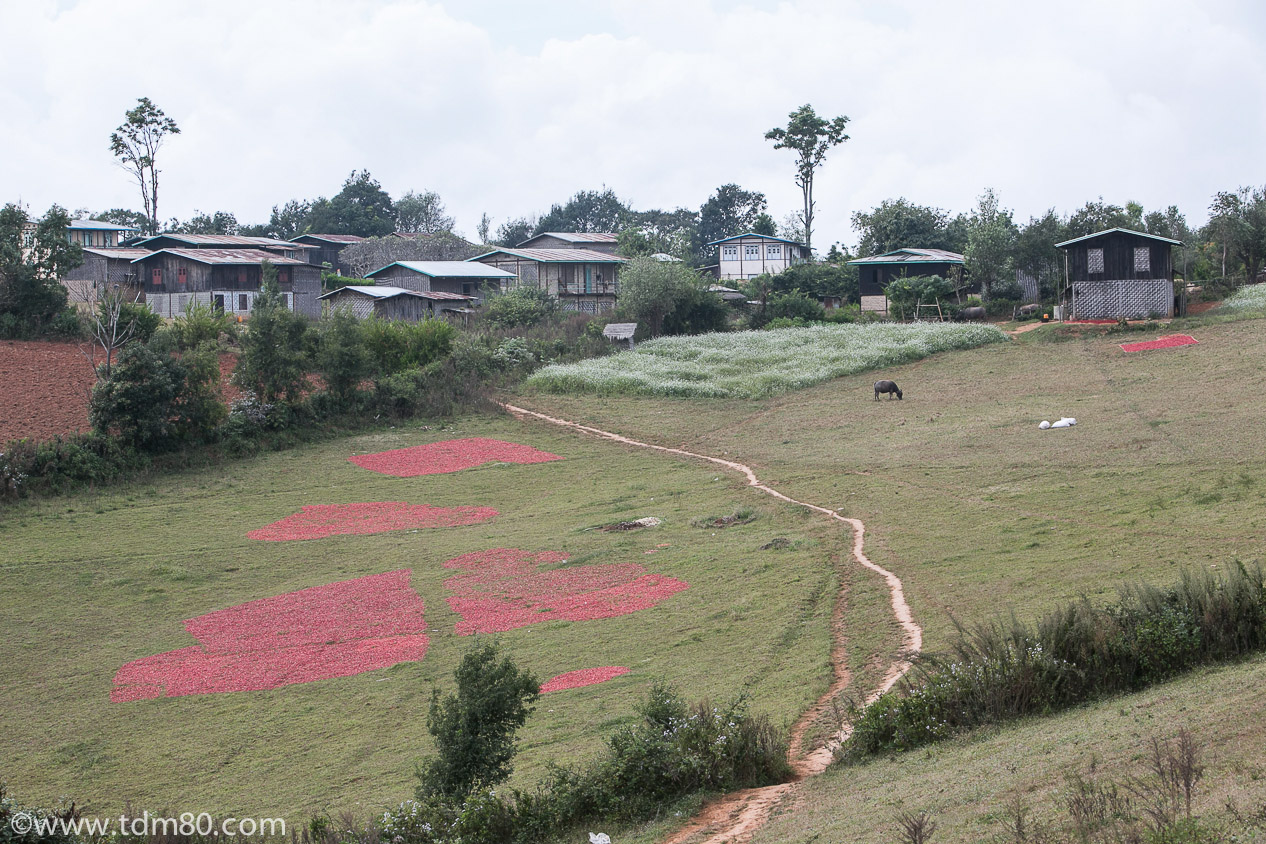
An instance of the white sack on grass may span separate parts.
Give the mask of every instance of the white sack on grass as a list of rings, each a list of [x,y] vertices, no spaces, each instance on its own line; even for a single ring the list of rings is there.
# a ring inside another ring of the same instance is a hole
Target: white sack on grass
[[[1044,420],[1039,424],[1039,428],[1043,430],[1049,429],[1051,426],[1051,422]]]
[[[1039,428],[1043,430],[1055,428],[1067,428],[1077,425],[1077,419],[1070,417],[1061,417],[1058,421],[1054,423],[1044,420],[1039,424]]]

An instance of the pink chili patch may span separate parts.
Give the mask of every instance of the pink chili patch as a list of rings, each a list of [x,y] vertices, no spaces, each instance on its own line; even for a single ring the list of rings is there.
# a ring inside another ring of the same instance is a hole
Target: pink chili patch
[[[468,570],[445,581],[445,585],[454,595],[447,600],[451,609],[463,617],[455,627],[460,635],[507,631],[532,624],[555,620],[595,620],[620,616],[655,606],[672,595],[687,588],[687,583],[665,575],[649,574],[640,564],[628,563],[537,571],[538,566],[566,561],[566,555],[556,552],[531,553],[515,549],[495,549],[459,556],[446,562],[444,567]]]
[[[568,689],[577,688],[597,684],[628,673],[630,669],[626,667],[609,666],[572,671],[558,675],[541,685],[540,690],[542,694]]]
[[[447,527],[473,524],[490,520],[500,514],[496,509],[485,507],[434,507],[427,505],[413,505],[401,502],[376,502],[338,505],[304,505],[300,511],[266,526],[246,533],[249,539],[267,541],[304,540],[338,535],[355,534],[360,535],[408,529]]]
[[[405,477],[455,472],[493,462],[528,464],[562,460],[562,457],[524,445],[485,438],[468,438],[440,442],[370,454],[348,457],[349,461],[363,468],[383,474]]]
[[[1177,334],[1163,337],[1150,341],[1131,343],[1120,345],[1124,352],[1134,352],[1198,344],[1197,340],[1189,335]]]
[[[212,612],[183,622],[186,629],[200,644],[129,662],[117,671],[110,699],[115,702],[196,694],[273,689],[292,684],[349,676],[423,658],[427,649],[423,602],[409,586],[411,571],[403,570],[300,590]]]

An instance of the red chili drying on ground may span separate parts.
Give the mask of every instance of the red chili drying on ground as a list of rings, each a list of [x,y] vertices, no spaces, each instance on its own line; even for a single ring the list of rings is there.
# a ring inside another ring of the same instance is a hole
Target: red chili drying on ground
[[[407,529],[447,527],[473,524],[490,520],[500,514],[495,509],[487,507],[434,507],[427,505],[413,505],[402,502],[376,502],[336,505],[306,505],[298,512],[266,526],[246,533],[249,539],[268,541],[305,540],[335,535],[354,534],[360,535]]]
[[[292,684],[349,676],[403,662],[421,660],[427,651],[423,601],[409,586],[411,570],[401,570],[301,590],[216,611],[183,622],[186,629],[200,644],[129,662],[116,673],[110,699],[115,702],[210,693],[273,689]]]
[[[562,460],[562,457],[524,445],[486,438],[469,438],[444,441],[371,454],[348,457],[349,461],[363,468],[383,474],[405,477],[455,472],[493,462],[527,464]]]
[[[542,684],[539,691],[543,694],[568,689],[577,688],[597,684],[628,673],[630,669],[626,667],[609,666],[573,671],[558,675]]]
[[[538,566],[566,561],[567,555],[556,552],[531,553],[515,549],[494,549],[460,556],[446,562],[445,567],[468,571],[448,579],[444,584],[455,596],[448,598],[449,607],[462,616],[455,628],[459,634],[502,632],[537,623],[554,620],[592,620],[616,617],[652,607],[689,586],[684,582],[664,575],[648,574],[641,565],[630,563],[537,571]]]

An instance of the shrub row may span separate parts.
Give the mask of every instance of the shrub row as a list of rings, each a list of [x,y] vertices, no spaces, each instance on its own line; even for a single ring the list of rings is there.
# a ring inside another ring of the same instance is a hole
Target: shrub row
[[[1143,584],[1123,587],[1116,603],[1098,608],[1084,599],[1066,604],[1031,626],[1013,619],[962,629],[949,655],[924,660],[907,681],[857,713],[853,735],[843,748],[843,757],[854,760],[885,751],[911,749],[977,726],[1026,715],[1051,712],[1106,695],[1137,690],[1199,665],[1235,658],[1266,647],[1266,585],[1261,568],[1248,569],[1238,562],[1223,576],[1202,570],[1184,572],[1181,582],[1167,589]]]

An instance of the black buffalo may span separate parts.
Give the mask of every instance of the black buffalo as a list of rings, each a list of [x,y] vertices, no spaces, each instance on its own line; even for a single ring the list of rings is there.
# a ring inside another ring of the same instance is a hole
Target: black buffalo
[[[902,392],[895,382],[888,380],[882,380],[874,383],[875,400],[878,402],[880,393],[888,393],[890,401],[894,393],[899,400],[903,400]]]

